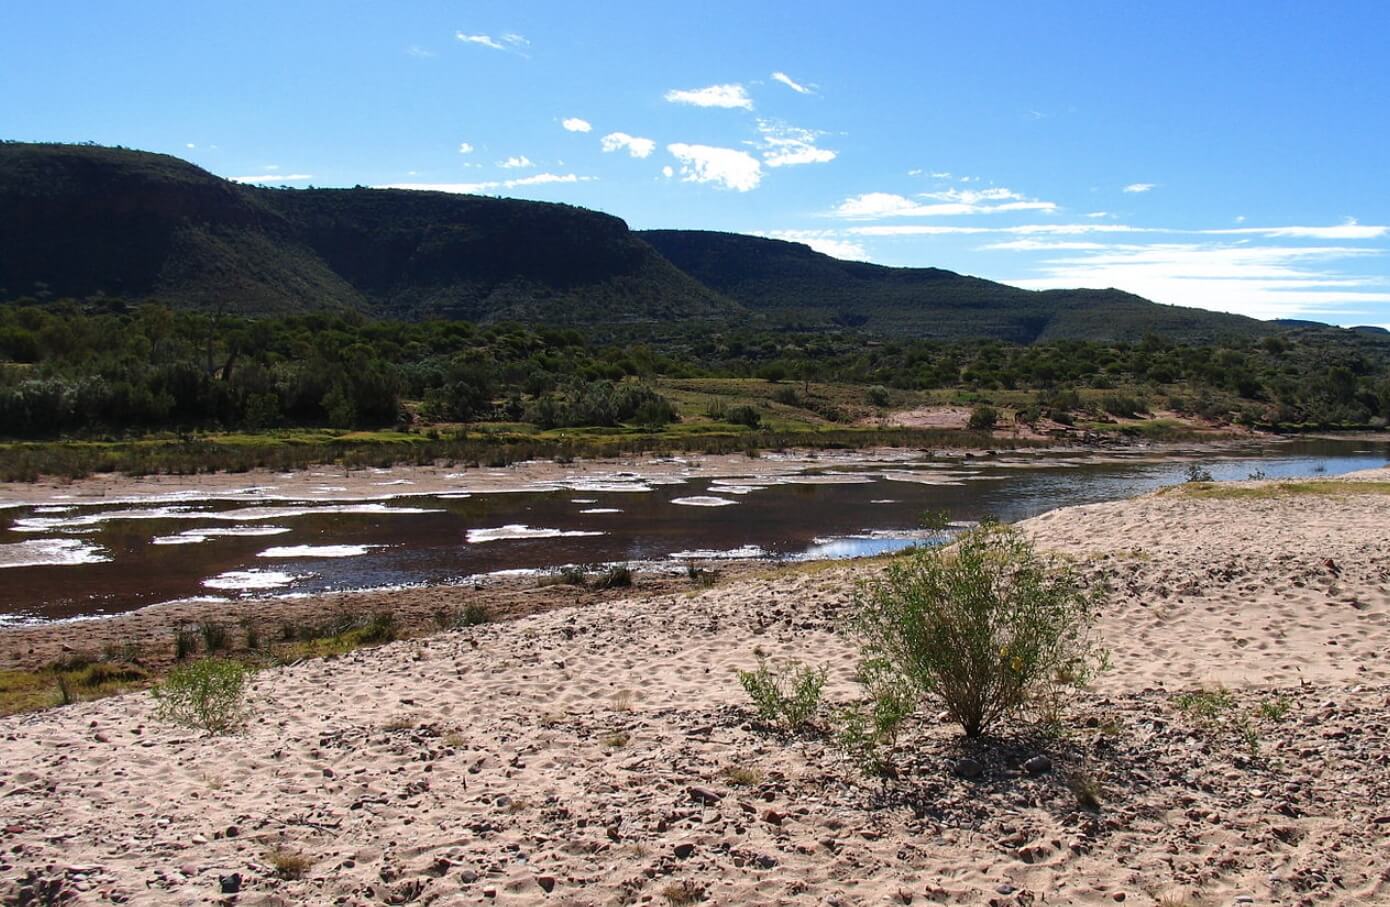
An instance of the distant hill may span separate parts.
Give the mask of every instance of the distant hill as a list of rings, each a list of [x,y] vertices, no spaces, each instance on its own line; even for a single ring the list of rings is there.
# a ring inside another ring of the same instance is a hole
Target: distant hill
[[[454,194],[366,189],[267,189],[232,183],[172,156],[105,147],[8,143],[0,151],[0,299],[42,294],[58,297],[104,295],[136,299],[155,297],[175,306],[214,307],[249,313],[284,313],[318,308],[353,309],[377,316],[458,318],[481,322],[511,320],[565,324],[730,317],[742,310],[682,273],[634,235],[620,219],[572,206]]]
[[[173,156],[90,145],[0,143],[0,297],[156,299],[177,307],[216,308],[250,314],[289,313],[318,309],[350,310],[376,317],[461,319],[573,325],[672,324],[689,321],[852,329],[883,335],[944,338],[988,337],[1023,343],[1056,339],[1137,339],[1150,332],[1188,341],[1259,335],[1281,327],[1236,316],[1156,304],[1119,290],[1028,291],[935,268],[895,268],[836,260],[800,244],[725,233],[671,230],[633,232],[617,217],[567,205],[444,193],[368,189],[270,189],[232,183]]]
[[[1119,290],[1058,290],[1033,292],[936,268],[895,268],[836,259],[798,243],[728,233],[678,230],[651,230],[638,234],[676,265],[711,288],[756,311],[779,317],[860,326],[873,333],[948,338],[988,336],[1023,343],[1059,339],[1136,340],[1151,332],[1175,339],[1196,340],[1271,333],[1271,325],[1254,319],[1191,308],[1161,305]]]

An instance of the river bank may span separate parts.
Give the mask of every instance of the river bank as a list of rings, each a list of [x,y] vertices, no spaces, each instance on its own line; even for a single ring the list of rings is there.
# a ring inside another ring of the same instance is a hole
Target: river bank
[[[250,697],[257,716],[243,735],[225,742],[156,723],[145,693],[0,720],[6,852],[0,862],[9,898],[27,886],[137,904],[216,901],[226,880],[258,903],[683,903],[1031,903],[1042,897],[1068,903],[1373,902],[1390,894],[1384,870],[1390,819],[1375,810],[1390,797],[1390,662],[1390,468],[1333,481],[1189,485],[1127,501],[1062,509],[1021,524],[1042,547],[1074,558],[1110,584],[1099,627],[1115,666],[1075,706],[1073,731],[1060,742],[1013,738],[970,753],[982,770],[970,780],[951,773],[964,744],[928,713],[904,739],[901,775],[886,782],[860,777],[825,735],[779,738],[754,724],[733,672],[764,655],[828,665],[830,703],[853,700],[856,650],[839,632],[855,584],[874,564],[813,565],[747,574],[706,589],[658,588],[260,672]],[[1182,692],[1219,690],[1233,720],[1209,722],[1183,704]],[[1098,806],[1081,802],[1076,781],[1092,780]],[[1041,773],[1020,766],[1042,750],[1051,762]],[[304,866],[286,873],[284,854],[296,854]]]

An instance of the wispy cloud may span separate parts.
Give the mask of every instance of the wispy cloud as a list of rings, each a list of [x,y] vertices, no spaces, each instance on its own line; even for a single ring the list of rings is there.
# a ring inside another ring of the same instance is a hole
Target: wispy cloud
[[[506,160],[498,163],[498,166],[504,169],[522,169],[534,167],[535,165],[529,158],[523,155],[509,156]]]
[[[800,94],[814,94],[814,87],[799,83],[783,72],[778,71],[772,73],[770,77],[774,80],[782,84]]]
[[[460,31],[455,36],[458,41],[500,51],[516,53],[524,56],[524,50],[530,43],[524,36],[514,33],[506,33],[495,38],[487,34],[471,34]]]
[[[626,149],[631,157],[638,158],[648,158],[655,149],[655,143],[652,139],[633,136],[623,132],[614,132],[604,136],[601,140],[601,147],[603,152],[613,152]]]
[[[411,182],[380,185],[373,187],[381,189],[399,189],[421,191],[433,191],[460,194],[476,194],[498,189],[505,189],[550,184],[569,184],[594,181],[596,177],[580,176],[572,173],[560,174],[545,172],[521,178],[470,183],[431,183]]]
[[[753,109],[753,101],[742,84],[733,83],[727,84],[713,85],[698,89],[670,90],[664,96],[668,102],[708,108]]]
[[[297,182],[302,182],[312,179],[312,174],[284,174],[272,172],[264,174],[241,176],[232,176],[228,178],[233,181],[251,184],[277,184]]]
[[[1155,184],[1151,183],[1144,183],[1141,182],[1129,184],[1123,187],[1123,192],[1132,194],[1139,193],[1145,193],[1155,188]]]
[[[475,149],[473,145],[467,142],[461,142],[458,148],[458,153],[464,155],[471,154]]]
[[[591,123],[581,118],[575,117],[570,117],[563,120],[561,124],[564,129],[571,132],[586,133],[591,132],[592,128]]]
[[[762,178],[762,167],[758,159],[747,153],[736,149],[681,143],[667,145],[667,151],[679,161],[681,181],[712,184],[718,187],[744,192],[757,188]]]
[[[1009,282],[1030,289],[1073,287],[1118,287],[1159,302],[1231,312],[1259,318],[1326,315],[1344,311],[1347,304],[1390,303],[1390,291],[1383,279],[1352,274],[1333,266],[1336,262],[1382,254],[1380,250],[1339,246],[1254,245],[1238,242],[1119,244],[1089,248],[1058,247],[1074,253],[1042,261],[1039,276]]]
[[[1200,232],[1209,235],[1258,235],[1273,238],[1307,238],[1341,240],[1375,239],[1390,235],[1390,226],[1378,225],[1361,225],[1353,219],[1340,225],[1320,226],[1247,227],[1205,230]]]
[[[426,59],[436,57],[435,53],[417,45],[410,45],[405,49],[405,53],[409,56],[419,59]]]
[[[817,142],[823,133],[767,120],[759,120],[757,125],[762,138],[759,146],[765,163],[770,167],[791,166],[834,161],[838,153],[833,150],[817,147]]]
[[[1007,189],[961,190],[950,189],[941,192],[923,193],[917,197],[930,200],[926,203],[894,193],[873,192],[847,198],[836,207],[833,214],[847,219],[868,220],[899,217],[963,216],[1023,211],[1054,211],[1057,206],[1052,202],[1027,199]]]
[[[832,231],[804,230],[787,229],[757,232],[756,235],[805,244],[814,250],[839,259],[855,261],[868,261],[870,257],[863,245],[857,242],[840,238]]]

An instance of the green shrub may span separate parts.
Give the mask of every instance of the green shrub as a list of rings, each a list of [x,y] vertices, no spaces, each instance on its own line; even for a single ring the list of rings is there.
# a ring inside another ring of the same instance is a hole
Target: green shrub
[[[1214,480],[1211,472],[1205,467],[1195,463],[1188,465],[1186,472],[1186,481],[1190,483],[1208,483]]]
[[[212,653],[226,649],[228,644],[228,636],[226,628],[221,624],[214,621],[201,621],[198,626],[198,632],[203,638],[206,651]]]
[[[214,734],[228,733],[240,727],[246,718],[245,687],[251,672],[241,662],[217,658],[208,658],[175,667],[153,693],[157,701],[157,714],[161,720],[202,729]]]
[[[179,627],[175,633],[175,657],[177,661],[182,661],[197,653],[197,630],[190,627]]]
[[[478,603],[470,603],[465,605],[456,622],[456,626],[463,627],[470,627],[477,626],[487,623],[491,620],[491,614],[486,606]]]
[[[624,564],[619,564],[611,567],[598,575],[593,582],[593,589],[600,590],[631,587],[633,583],[633,575],[630,567]]]
[[[823,688],[828,676],[828,668],[813,669],[798,662],[791,662],[777,669],[771,667],[760,657],[757,670],[738,672],[739,681],[752,700],[759,715],[766,722],[778,724],[789,730],[796,730],[808,724],[818,709]]]
[[[910,691],[916,700],[936,699],[971,738],[986,733],[1004,721],[1032,713],[1039,718],[1055,712],[1067,691],[1085,683],[1105,658],[1090,640],[1093,601],[1072,569],[1038,554],[1027,537],[1014,528],[988,523],[968,533],[950,548],[920,548],[889,565],[882,579],[862,585],[856,596],[855,628],[862,641],[865,660],[861,671],[883,689]]]
[[[993,430],[998,420],[998,414],[991,406],[981,404],[973,408],[968,421],[968,429],[982,431]]]
[[[744,404],[727,408],[724,418],[729,423],[756,429],[762,424],[762,417],[758,410],[749,405]]]
[[[881,385],[875,385],[868,388],[866,394],[868,402],[872,405],[878,407],[885,407],[889,405],[890,401],[890,394],[887,388]]]

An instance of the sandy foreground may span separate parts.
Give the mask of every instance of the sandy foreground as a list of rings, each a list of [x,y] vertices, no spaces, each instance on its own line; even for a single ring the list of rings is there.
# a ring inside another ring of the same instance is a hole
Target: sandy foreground
[[[1023,524],[1042,546],[1079,559],[1112,586],[1100,628],[1115,665],[1076,705],[1073,730],[1060,741],[1018,738],[970,747],[928,710],[901,743],[894,780],[864,778],[825,734],[782,735],[757,724],[734,674],[764,654],[830,666],[829,703],[853,701],[856,648],[838,632],[864,565],[816,565],[739,578],[709,590],[663,587],[260,673],[250,694],[256,715],[242,735],[217,739],[159,724],[145,693],[0,720],[0,901],[22,903],[239,904],[751,904],[1390,903],[1390,494],[1350,494],[1207,501],[1173,493],[1053,512]],[[1175,707],[1174,694],[1221,683],[1237,703],[1221,720],[1205,723]],[[309,865],[300,878],[280,877],[273,852],[301,854]],[[1075,790],[1098,790],[1099,809],[1083,806]],[[1390,481],[1390,468],[1355,476]]]

